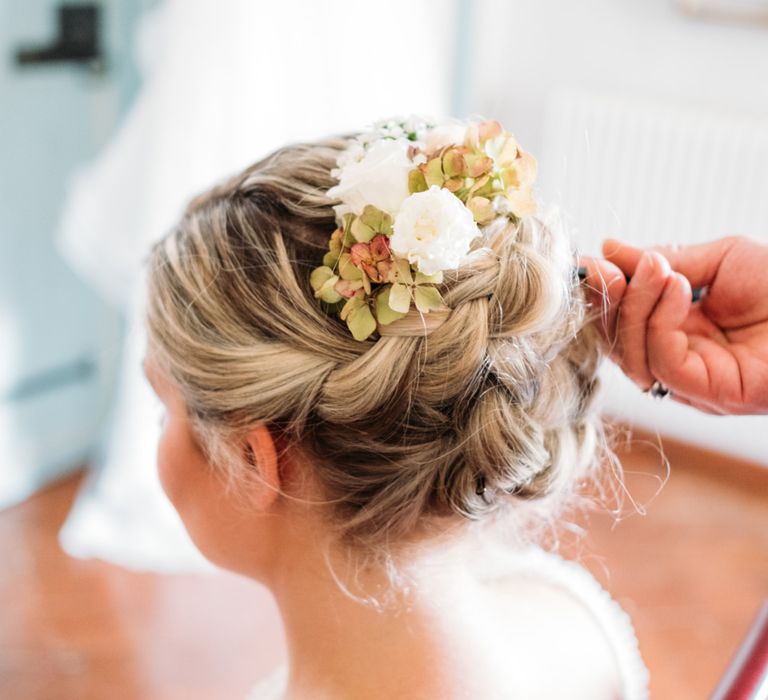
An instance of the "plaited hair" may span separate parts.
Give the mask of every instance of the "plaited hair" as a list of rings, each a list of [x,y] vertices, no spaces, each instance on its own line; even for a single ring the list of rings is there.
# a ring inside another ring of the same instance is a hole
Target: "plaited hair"
[[[176,227],[151,250],[147,323],[151,342],[184,396],[193,425],[211,461],[226,472],[234,485],[255,471],[242,457],[238,440],[251,426],[262,421],[305,455],[316,484],[327,499],[326,518],[345,542],[369,548],[404,537],[430,518],[474,521],[495,520],[535,501],[554,514],[591,472],[601,440],[601,424],[593,408],[599,352],[598,338],[586,321],[586,303],[572,272],[572,249],[561,229],[531,215],[516,224],[501,217],[484,228],[465,265],[446,273],[438,288],[451,312],[426,329],[416,309],[383,334],[362,342],[355,340],[342,320],[325,312],[309,284],[310,273],[321,261],[336,222],[326,190],[337,182],[329,175],[346,140],[336,139],[284,147],[193,200]]]

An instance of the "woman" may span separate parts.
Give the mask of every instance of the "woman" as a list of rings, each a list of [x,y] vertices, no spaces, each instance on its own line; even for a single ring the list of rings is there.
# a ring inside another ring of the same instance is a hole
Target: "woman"
[[[161,482],[199,550],[214,563],[265,583],[275,596],[286,628],[288,663],[253,691],[253,698],[590,698],[647,698],[647,675],[627,616],[584,569],[534,545],[546,526],[555,526],[588,480],[597,475],[602,430],[593,409],[600,346],[585,317],[586,304],[572,272],[572,250],[559,228],[536,215],[531,190],[536,163],[497,122],[431,124],[387,121],[353,138],[287,146],[192,201],[178,226],[152,249],[146,372],[168,411],[157,459]]]

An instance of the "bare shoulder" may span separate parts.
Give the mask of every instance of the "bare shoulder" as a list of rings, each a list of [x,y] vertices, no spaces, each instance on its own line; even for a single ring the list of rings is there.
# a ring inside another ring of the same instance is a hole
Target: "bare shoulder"
[[[548,687],[540,697],[567,697],[577,700],[581,698],[592,700],[615,700],[620,697],[620,678],[615,652],[598,619],[582,600],[564,587],[547,581],[520,576],[505,576],[487,584],[493,592],[493,604],[496,609],[500,635],[505,639],[511,653],[525,661],[518,667],[530,676],[531,688],[541,688],[543,682]]]

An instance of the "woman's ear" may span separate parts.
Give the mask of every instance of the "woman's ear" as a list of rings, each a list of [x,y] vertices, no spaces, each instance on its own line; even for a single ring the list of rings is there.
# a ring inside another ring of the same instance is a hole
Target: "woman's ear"
[[[259,423],[249,430],[245,437],[243,448],[245,452],[245,458],[254,468],[258,473],[259,478],[255,480],[251,495],[260,509],[268,510],[279,496],[281,484],[277,450],[275,441],[265,423]]]

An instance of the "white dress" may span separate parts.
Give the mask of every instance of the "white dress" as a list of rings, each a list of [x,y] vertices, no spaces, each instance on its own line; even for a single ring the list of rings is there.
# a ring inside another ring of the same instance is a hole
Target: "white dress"
[[[637,638],[629,616],[592,575],[579,564],[537,547],[530,547],[505,557],[504,573],[533,578],[559,587],[567,591],[587,608],[603,631],[614,652],[619,672],[622,700],[647,700],[649,696],[648,686],[649,674],[640,654]],[[245,700],[281,700],[286,688],[288,676],[288,664],[282,664],[252,688]]]

